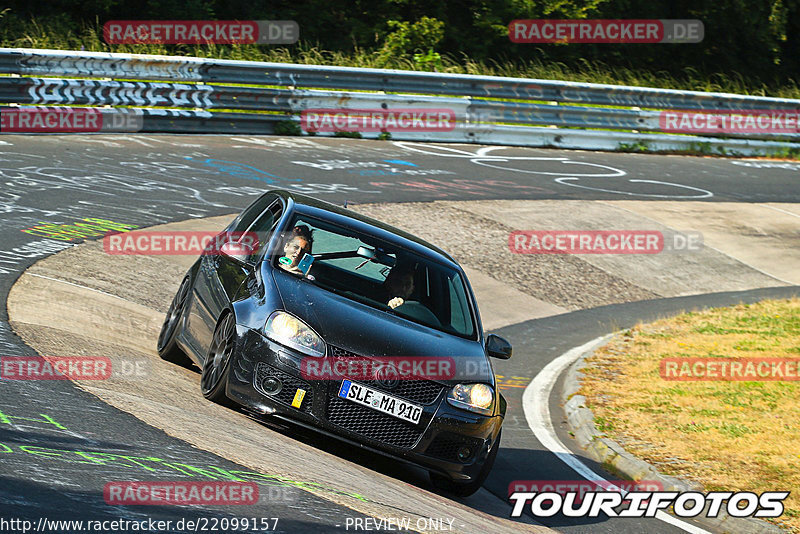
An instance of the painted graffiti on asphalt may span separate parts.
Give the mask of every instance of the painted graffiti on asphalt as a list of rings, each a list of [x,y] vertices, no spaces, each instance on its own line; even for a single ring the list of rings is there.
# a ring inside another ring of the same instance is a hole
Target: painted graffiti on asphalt
[[[97,218],[84,218],[71,224],[56,224],[43,222],[39,225],[23,229],[21,231],[28,234],[40,236],[62,241],[71,241],[88,237],[93,237],[104,236],[111,232],[127,232],[140,226],[115,222],[110,220]]]
[[[783,169],[796,171],[800,169],[800,164],[789,162],[774,161],[752,160],[741,160],[737,161],[735,160],[730,162],[735,165],[753,168]]]
[[[452,171],[440,169],[420,169],[417,164],[408,161],[396,159],[389,159],[381,161],[352,161],[348,159],[318,159],[314,161],[291,161],[295,164],[326,171],[347,169],[349,173],[363,176],[382,175],[416,176],[435,175],[452,175],[457,173]]]
[[[4,268],[4,266],[12,265],[16,267],[21,263],[33,258],[37,258],[46,256],[74,246],[73,244],[44,239],[27,243],[18,247],[14,247],[9,250],[0,251],[0,274],[9,274],[13,272],[17,272],[17,269],[11,270]]]
[[[73,246],[72,242],[81,239],[106,235],[110,232],[125,232],[140,226],[120,223],[110,220],[90,217],[81,219],[71,224],[59,224],[40,221],[38,225],[28,227],[19,230],[24,233],[46,238],[26,243],[8,250],[0,250],[0,274],[10,274],[19,271],[19,266],[31,259],[42,257],[55,253]]]
[[[286,189],[306,194],[317,194],[334,193],[342,191],[365,193],[380,193],[380,191],[371,191],[363,190],[355,186],[343,184],[319,183],[307,183],[298,178],[285,178],[257,168],[253,166],[231,161],[207,158],[200,161],[203,165],[216,169],[221,173],[240,178],[260,181],[272,185],[279,185]],[[218,188],[215,190],[227,190],[232,188]],[[186,159],[193,160],[188,155]]]
[[[10,356],[24,355],[24,350],[12,332],[10,326],[5,321],[0,321],[0,350],[2,350],[3,354]]]
[[[267,485],[290,487],[312,491],[345,496],[368,502],[367,498],[357,493],[344,491],[315,482],[296,480],[280,475],[273,475],[251,471],[225,469],[217,466],[207,466],[199,467],[180,462],[169,461],[153,456],[137,456],[94,450],[55,448],[24,444],[26,445],[0,443],[0,455],[24,453],[38,459],[51,460],[101,468],[108,465],[130,468],[146,473],[168,473],[173,475],[177,472],[184,476],[215,480],[251,481]],[[40,413],[35,417],[30,414],[23,415],[13,415],[0,411],[0,425],[9,425],[15,428],[34,428],[40,431],[47,430],[58,433],[68,431],[67,427],[48,414]]]

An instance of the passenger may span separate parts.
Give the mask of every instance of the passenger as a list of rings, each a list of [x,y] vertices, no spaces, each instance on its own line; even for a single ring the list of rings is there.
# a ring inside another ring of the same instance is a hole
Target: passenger
[[[284,245],[284,256],[292,261],[286,264],[279,261],[279,264],[282,269],[297,274],[306,275],[297,267],[305,254],[311,254],[313,243],[312,231],[306,225],[299,225],[293,228]]]
[[[408,264],[403,264],[397,263],[390,271],[383,283],[383,289],[388,300],[387,305],[393,309],[401,305],[410,297],[414,290],[414,280],[415,266]]]

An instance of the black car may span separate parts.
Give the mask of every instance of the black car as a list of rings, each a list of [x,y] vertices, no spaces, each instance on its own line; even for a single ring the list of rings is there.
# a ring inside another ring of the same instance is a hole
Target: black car
[[[222,245],[212,252],[213,243],[187,273],[170,307],[157,344],[160,357],[176,363],[188,363],[187,356],[202,368],[201,389],[206,398],[305,426],[373,451],[427,468],[436,487],[464,496],[475,492],[487,477],[498,451],[506,401],[498,392],[489,356],[505,359],[511,357],[511,344],[496,335],[484,336],[475,299],[463,270],[446,252],[407,233],[351,211],[306,196],[282,191],[270,191],[251,204],[220,234]]]

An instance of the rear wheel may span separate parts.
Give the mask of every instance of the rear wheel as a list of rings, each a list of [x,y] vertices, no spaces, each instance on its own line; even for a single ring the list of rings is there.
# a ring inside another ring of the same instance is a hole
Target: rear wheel
[[[229,373],[229,363],[235,344],[235,321],[232,313],[227,313],[218,324],[215,330],[209,350],[203,365],[201,380],[201,389],[205,398],[219,404],[227,406],[235,406],[234,402],[227,397],[225,390]]]
[[[168,310],[158,339],[157,350],[160,357],[166,361],[186,366],[191,365],[191,361],[177,345],[178,326],[182,317],[187,302],[190,289],[190,277],[187,275],[182,282]]]
[[[478,491],[488,477],[496,458],[499,449],[501,433],[499,433],[477,477],[468,483],[460,483],[438,473],[431,472],[429,473],[432,484],[436,489],[450,493],[460,497],[467,497]]]

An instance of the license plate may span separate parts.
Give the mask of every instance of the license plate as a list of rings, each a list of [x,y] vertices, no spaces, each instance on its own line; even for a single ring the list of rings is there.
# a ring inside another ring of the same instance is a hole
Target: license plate
[[[338,396],[356,403],[409,422],[418,423],[421,417],[422,411],[422,407],[408,402],[361,384],[348,380],[344,380],[339,391]]]

